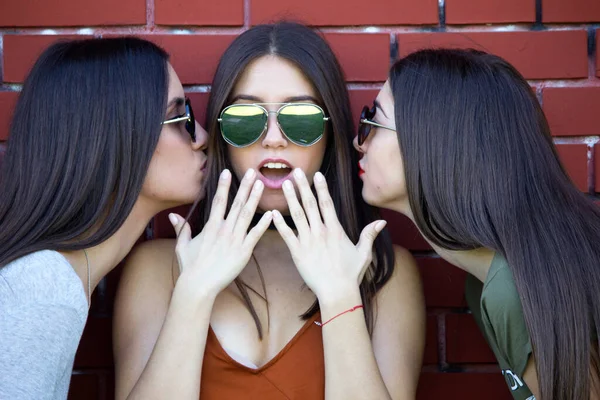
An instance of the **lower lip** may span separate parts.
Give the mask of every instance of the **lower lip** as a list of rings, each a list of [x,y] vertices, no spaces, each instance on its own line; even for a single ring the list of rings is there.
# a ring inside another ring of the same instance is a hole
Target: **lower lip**
[[[266,188],[271,189],[281,189],[284,181],[287,180],[291,180],[292,172],[290,171],[291,172],[287,175],[281,178],[277,179],[272,179],[268,178],[262,174],[263,173],[258,172],[258,179],[263,182]]]

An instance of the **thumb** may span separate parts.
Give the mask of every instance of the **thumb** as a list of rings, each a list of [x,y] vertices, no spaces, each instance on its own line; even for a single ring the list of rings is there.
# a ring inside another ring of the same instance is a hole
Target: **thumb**
[[[388,223],[384,220],[379,220],[371,223],[365,227],[362,231],[360,236],[359,241],[356,247],[361,254],[366,255],[370,257],[372,253],[372,249],[374,241],[378,235]]]
[[[186,244],[191,241],[191,228],[188,222],[184,218],[179,215],[171,212],[168,216],[169,220],[174,228],[177,236],[177,247]]]

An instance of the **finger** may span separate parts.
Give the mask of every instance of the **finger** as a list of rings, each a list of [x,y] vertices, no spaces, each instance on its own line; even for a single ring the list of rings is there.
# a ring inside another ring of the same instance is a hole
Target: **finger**
[[[177,247],[181,247],[181,246],[186,244],[191,241],[191,228],[188,222],[184,218],[179,215],[171,212],[168,216],[169,220],[173,226],[177,236]]]
[[[242,246],[247,252],[251,252],[270,225],[272,220],[272,212],[268,211],[263,215],[259,221],[248,233],[245,238]]]
[[[221,174],[218,183],[216,193],[213,199],[210,213],[209,217],[209,221],[219,221],[223,219],[225,212],[227,204],[229,190],[231,182],[231,174],[229,170],[225,169]]]
[[[234,226],[233,227],[233,237],[236,239],[243,239],[248,231],[248,228],[254,216],[265,186],[261,180],[255,181],[250,194],[246,203],[241,210]]]
[[[286,223],[283,217],[279,211],[275,210],[272,212],[273,218],[273,222],[276,228],[292,254],[293,255],[299,243],[298,239],[293,231]]]
[[[233,231],[241,211],[246,203],[249,194],[252,189],[256,179],[256,173],[254,169],[248,169],[240,184],[238,191],[235,197],[226,219],[226,226],[227,232]]]
[[[338,218],[333,201],[329,192],[325,178],[321,172],[317,172],[314,177],[314,185],[317,193],[320,211],[326,226],[329,228],[337,228],[341,227]]]
[[[310,187],[310,185],[304,173],[299,167],[294,170],[294,179],[298,188],[302,200],[302,204],[310,225],[310,229],[313,230],[322,229],[323,222],[322,221],[317,201]]]
[[[285,198],[288,204],[289,211],[292,218],[296,226],[300,238],[309,234],[310,230],[304,211],[298,200],[296,196],[295,190],[290,180],[285,180],[282,186]]]
[[[375,240],[378,235],[383,229],[386,226],[387,222],[383,220],[379,220],[371,223],[365,227],[362,231],[358,242],[356,247],[365,260],[370,260],[372,256],[372,252],[373,244]],[[364,270],[369,263],[365,263]]]

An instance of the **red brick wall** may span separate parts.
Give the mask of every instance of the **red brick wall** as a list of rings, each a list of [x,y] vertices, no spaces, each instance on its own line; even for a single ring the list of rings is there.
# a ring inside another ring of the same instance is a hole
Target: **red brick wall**
[[[9,119],[22,82],[39,51],[60,36],[102,36],[118,34],[137,34],[157,42],[171,52],[173,64],[198,111],[206,105],[208,87],[219,56],[235,35],[253,25],[281,17],[299,19],[322,28],[341,61],[347,77],[354,114],[373,99],[385,79],[389,65],[397,57],[424,46],[465,46],[483,49],[505,57],[529,79],[549,119],[562,160],[577,186],[593,196],[600,188],[600,0],[369,0],[277,0],[101,0],[9,0],[0,3],[0,155],[8,135]],[[392,213],[387,213],[395,241],[414,251],[422,270],[428,310],[427,345],[418,399],[511,399],[492,355],[466,308],[463,297],[464,273],[437,258],[408,221]],[[91,314],[76,360],[70,399],[113,399],[113,379],[111,344],[111,319],[112,301],[119,274],[118,268],[96,289]],[[161,216],[147,236],[167,236],[171,234],[170,226]]]

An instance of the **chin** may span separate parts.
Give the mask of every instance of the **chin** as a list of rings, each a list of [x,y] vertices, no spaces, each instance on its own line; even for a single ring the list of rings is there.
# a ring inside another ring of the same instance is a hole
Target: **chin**
[[[364,201],[368,204],[372,206],[378,207],[382,207],[383,206],[381,201],[382,200],[377,198],[377,196],[373,196],[367,189],[367,188],[363,186],[362,193],[362,197]]]
[[[263,196],[259,203],[257,208],[263,212],[272,210],[276,210],[285,215],[289,215],[289,210],[287,202],[282,194],[278,196],[265,196],[263,193]]]

